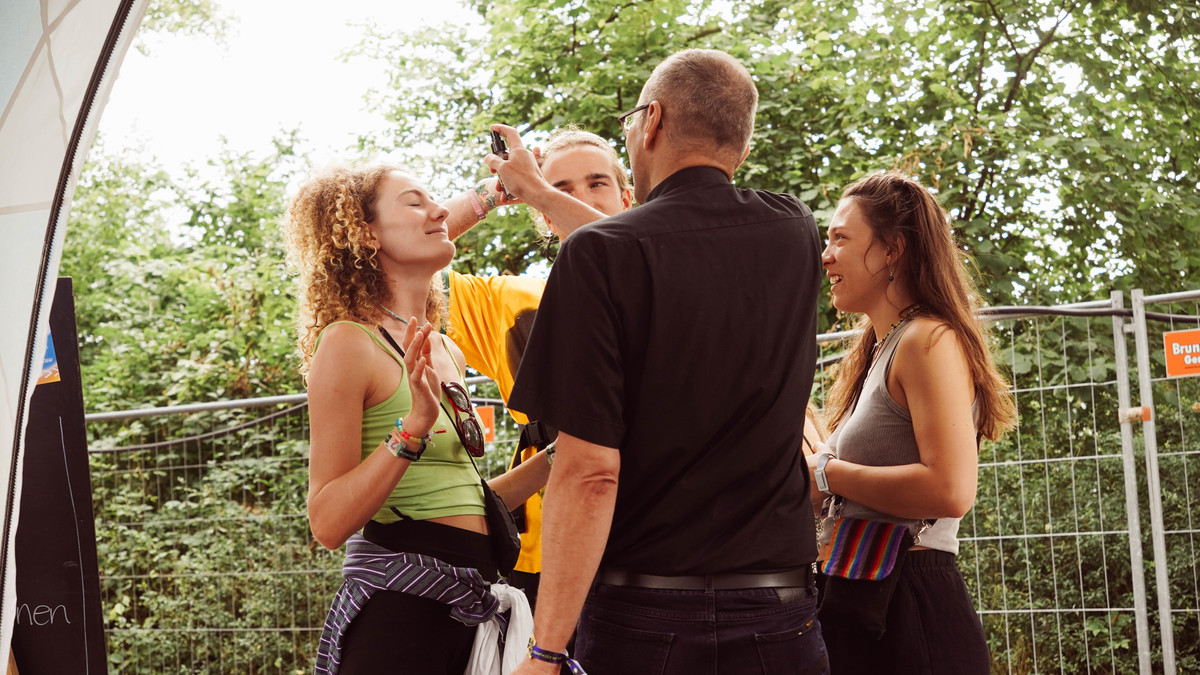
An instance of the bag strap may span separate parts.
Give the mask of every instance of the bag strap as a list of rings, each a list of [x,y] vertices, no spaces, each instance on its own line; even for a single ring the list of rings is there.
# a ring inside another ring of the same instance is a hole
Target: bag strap
[[[393,348],[404,357],[405,353],[399,346],[391,335],[384,327],[380,326],[379,331]],[[439,405],[444,413],[446,413],[447,419],[454,420],[455,416],[451,414],[445,407],[444,402],[439,396]],[[472,458],[468,452],[468,457],[482,481],[482,476],[474,462],[473,456]]]
[[[854,389],[853,402],[847,417],[854,412],[865,387],[865,383],[871,371],[870,365],[864,368],[857,381]],[[934,526],[938,519],[922,519],[917,532],[913,535],[914,545],[919,541],[920,535],[925,531]],[[977,453],[981,451],[982,432],[977,432],[976,437]],[[842,495],[834,495],[832,503],[834,507],[839,506],[843,500]],[[894,358],[895,352],[893,352],[887,366],[890,371],[891,358]]]
[[[396,341],[384,327],[379,326],[379,331],[387,341],[401,356],[405,355],[404,350],[400,348]],[[490,489],[474,461],[473,457],[468,452],[467,455],[481,482],[485,489]],[[411,520],[411,517],[407,516],[394,507],[388,507],[398,516],[404,520]],[[439,396],[439,405],[446,414],[448,419],[455,419],[445,407],[444,403]]]
[[[534,420],[520,426],[518,442],[519,449],[534,447],[539,450],[543,449],[556,439],[558,432],[550,426],[539,420]]]
[[[479,470],[477,465],[474,461],[474,457],[467,451],[467,456],[476,472],[485,490],[485,492],[491,489]],[[455,420],[455,416],[451,415],[445,407],[444,401],[439,397],[439,405],[446,414],[448,419]],[[459,433],[456,426],[456,434]]]
[[[406,356],[405,352],[397,343],[387,330],[383,326],[379,326],[379,331],[387,341],[402,357]]]

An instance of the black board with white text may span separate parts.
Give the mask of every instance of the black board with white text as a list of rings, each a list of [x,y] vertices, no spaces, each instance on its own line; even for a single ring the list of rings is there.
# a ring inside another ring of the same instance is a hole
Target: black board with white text
[[[72,284],[69,278],[59,278],[50,317],[51,334],[43,376],[36,385],[29,410],[23,463],[21,503],[16,538],[16,576],[17,610],[12,647],[19,675],[95,675],[108,672],[99,588],[98,566]]]

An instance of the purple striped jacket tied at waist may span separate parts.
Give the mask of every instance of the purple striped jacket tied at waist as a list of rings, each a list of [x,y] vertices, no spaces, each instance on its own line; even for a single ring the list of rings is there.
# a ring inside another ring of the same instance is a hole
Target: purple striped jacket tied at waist
[[[343,567],[344,582],[335,596],[325,622],[318,650],[315,669],[316,675],[336,675],[340,665],[342,640],[346,630],[374,593],[381,590],[402,592],[441,602],[450,606],[449,615],[467,626],[479,626],[488,622],[497,623],[496,627],[488,627],[487,635],[497,637],[502,643],[506,634],[510,634],[507,617],[501,613],[511,607],[518,612],[523,608],[525,614],[518,623],[532,625],[528,604],[523,595],[516,602],[511,599],[512,593],[521,594],[517,589],[510,590],[502,584],[500,590],[505,599],[503,605],[490,585],[476,569],[452,566],[434,557],[408,553],[396,553],[366,540],[361,534],[355,534],[347,542],[347,551]],[[477,634],[476,650],[481,648]]]

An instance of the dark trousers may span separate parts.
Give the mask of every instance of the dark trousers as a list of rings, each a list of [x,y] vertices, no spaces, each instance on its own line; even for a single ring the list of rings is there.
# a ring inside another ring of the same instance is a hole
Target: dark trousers
[[[444,603],[399,592],[379,591],[374,594],[351,623],[343,640],[340,675],[374,675],[381,673],[403,672],[407,675],[462,675],[469,659],[477,628],[466,626],[450,616],[451,607]],[[455,566],[495,570],[495,564],[487,536],[447,525],[425,521],[402,521],[387,525],[369,524],[363,535],[371,541],[394,551],[429,555]]]
[[[822,627],[829,654],[831,672],[836,675],[889,673],[899,675],[987,675],[990,670],[990,660],[981,623],[971,603],[969,594],[962,577],[955,565],[955,556],[947,552],[920,550],[907,552],[894,574],[901,574],[887,611],[886,630],[882,638],[876,640],[827,616],[822,616]]]
[[[581,614],[576,643],[578,660],[590,675],[822,675],[830,672],[816,612],[816,588],[770,588],[721,591],[680,591],[597,585],[589,596]]]

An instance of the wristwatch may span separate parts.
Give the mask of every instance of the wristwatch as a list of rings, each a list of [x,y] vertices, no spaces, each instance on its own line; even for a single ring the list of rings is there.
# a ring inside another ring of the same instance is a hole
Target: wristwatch
[[[832,496],[833,494],[829,488],[825,471],[826,465],[833,457],[832,453],[828,452],[823,452],[818,455],[817,464],[814,474],[817,488],[824,494]]]

